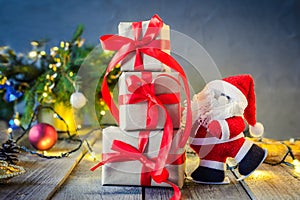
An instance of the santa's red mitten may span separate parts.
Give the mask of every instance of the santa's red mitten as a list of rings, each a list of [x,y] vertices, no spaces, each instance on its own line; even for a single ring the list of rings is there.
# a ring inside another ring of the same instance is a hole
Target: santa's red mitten
[[[216,120],[212,120],[208,125],[208,132],[213,136],[217,138],[221,138],[222,132],[221,126],[219,122]]]

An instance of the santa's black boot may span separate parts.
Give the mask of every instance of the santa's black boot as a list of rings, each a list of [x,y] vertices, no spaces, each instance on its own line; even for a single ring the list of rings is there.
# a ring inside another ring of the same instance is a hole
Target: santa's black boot
[[[228,178],[225,178],[225,174],[224,170],[222,170],[214,169],[202,166],[200,166],[191,174],[191,178],[192,176],[194,182],[206,184],[228,184],[229,182]]]
[[[262,164],[265,159],[267,155],[267,151],[264,149],[255,144],[253,144],[245,156],[240,162],[238,166],[238,172],[243,176],[238,179],[241,180],[242,180],[250,175],[256,169]]]

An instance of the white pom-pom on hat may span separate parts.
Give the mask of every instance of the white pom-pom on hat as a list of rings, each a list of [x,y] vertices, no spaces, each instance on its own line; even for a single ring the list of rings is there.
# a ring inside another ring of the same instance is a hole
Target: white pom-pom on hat
[[[251,135],[251,136],[256,137],[261,137],[263,135],[264,131],[264,127],[262,123],[258,122],[253,126],[249,125],[249,131]]]

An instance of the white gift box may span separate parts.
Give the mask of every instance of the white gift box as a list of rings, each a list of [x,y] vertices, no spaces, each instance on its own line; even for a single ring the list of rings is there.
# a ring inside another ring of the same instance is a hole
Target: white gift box
[[[139,70],[135,69],[134,65],[135,61],[135,52],[132,52],[130,56],[126,59],[124,59],[121,63],[121,70],[124,71],[170,71],[170,69],[155,58],[143,54],[143,63],[144,67],[143,70]],[[120,36],[123,36],[132,39],[134,39],[132,28],[132,22],[120,22],[118,28],[118,32]],[[164,24],[160,31],[158,35],[155,39],[157,40],[170,41],[170,29],[168,25]],[[146,21],[142,21],[142,28],[141,30],[142,34],[140,35],[144,36],[149,24],[150,20]],[[170,54],[170,47],[166,47],[165,43],[160,45],[160,49],[165,52],[165,53]]]
[[[139,77],[144,80],[145,78],[147,83],[154,83],[155,95],[168,94],[176,94],[177,103],[167,104],[163,104],[172,120],[174,130],[175,129],[180,128],[181,111],[180,96],[180,82],[179,73],[175,72],[165,73],[167,72],[123,72],[119,79],[119,125],[121,129],[129,131],[130,130],[148,130],[163,129],[165,124],[166,118],[165,112],[162,108],[157,106],[157,113],[151,113],[151,115],[157,117],[157,124],[155,127],[147,126],[147,116],[149,111],[148,108],[148,101],[142,101],[137,103],[129,104],[125,103],[121,103],[121,99],[128,99],[133,94],[128,88],[128,80],[133,76]]]
[[[102,166],[102,185],[120,185],[141,186],[141,181],[142,163],[137,160],[132,160],[128,161],[124,161],[108,163]],[[122,131],[119,127],[115,127],[111,126],[104,129],[102,133],[103,142],[103,155],[116,153],[116,152],[110,149],[114,140],[120,140],[137,148],[138,148],[139,135],[139,131]],[[181,188],[184,184],[185,170],[185,159],[182,162],[174,164],[168,164],[165,166],[169,173],[169,177],[168,180]],[[162,139],[163,131],[159,130],[159,131],[150,131],[148,146],[143,154],[144,155],[149,158],[153,158],[158,155],[161,139]],[[171,154],[175,151],[176,145],[180,138],[179,131],[174,130],[175,134],[170,153]],[[155,186],[170,187],[170,185],[163,183],[158,184],[153,180],[151,180],[151,186]],[[178,149],[175,153],[185,155],[185,149]],[[175,159],[170,162],[175,162]]]

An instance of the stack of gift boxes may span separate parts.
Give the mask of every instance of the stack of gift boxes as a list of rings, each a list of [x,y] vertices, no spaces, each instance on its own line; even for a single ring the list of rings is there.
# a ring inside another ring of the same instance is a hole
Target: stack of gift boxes
[[[103,152],[102,157],[103,161],[98,165],[103,165],[102,172],[102,185],[109,185],[164,186],[183,186],[185,170],[185,153],[184,148],[178,148],[178,143],[182,140],[180,128],[181,112],[181,76],[179,72],[172,70],[158,59],[152,56],[148,56],[147,52],[154,48],[170,54],[170,31],[169,26],[164,24],[156,14],[150,21],[136,22],[121,22],[119,25],[119,35],[114,39],[112,35],[104,37],[112,40],[102,44],[103,48],[118,50],[117,57],[112,59],[120,64],[122,73],[119,78],[118,111],[108,102],[113,114],[119,123],[119,127],[108,127],[103,130]],[[117,41],[116,45],[111,41]],[[111,101],[113,99],[106,99],[106,101]],[[118,43],[119,39],[124,41]]]

